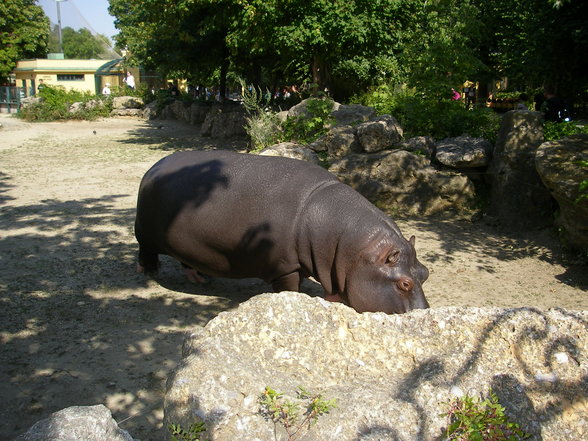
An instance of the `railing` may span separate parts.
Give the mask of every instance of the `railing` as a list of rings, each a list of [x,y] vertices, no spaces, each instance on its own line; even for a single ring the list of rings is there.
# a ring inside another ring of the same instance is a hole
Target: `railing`
[[[25,96],[24,90],[22,88],[14,86],[0,86],[0,113],[15,113],[20,107],[20,102]]]

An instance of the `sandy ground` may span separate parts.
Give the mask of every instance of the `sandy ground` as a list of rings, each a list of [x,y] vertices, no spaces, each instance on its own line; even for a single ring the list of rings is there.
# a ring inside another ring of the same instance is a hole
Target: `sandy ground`
[[[102,403],[109,407],[120,426],[142,441],[162,440],[162,407],[166,376],[179,360],[183,334],[256,294],[269,291],[267,284],[254,280],[211,279],[201,286],[187,283],[177,262],[162,258],[162,269],[156,279],[149,279],[135,272],[136,243],[133,234],[134,208],[139,181],[146,170],[158,159],[179,149],[244,148],[243,140],[231,142],[199,138],[197,129],[174,121],[148,122],[132,119],[107,119],[95,122],[25,123],[3,114],[0,121],[0,267],[0,440],[10,440],[42,418],[64,407]],[[483,306],[588,309],[588,268],[562,252],[554,230],[531,231],[515,234],[481,222],[474,223],[458,219],[411,219],[396,220],[405,236],[416,235],[418,255],[432,273],[424,288],[431,306]],[[303,289],[311,295],[319,295],[320,287],[309,280]]]

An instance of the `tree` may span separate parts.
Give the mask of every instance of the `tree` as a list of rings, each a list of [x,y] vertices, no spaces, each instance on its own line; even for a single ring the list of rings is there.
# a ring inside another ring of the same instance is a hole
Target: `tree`
[[[347,96],[354,90],[373,84],[397,73],[397,56],[400,51],[398,36],[408,25],[415,0],[314,0],[310,1],[294,0],[243,0],[239,2],[243,9],[238,25],[231,28],[229,35],[229,47],[236,52],[268,61],[270,71],[279,73],[284,77],[298,83],[311,82],[319,89],[328,89],[337,97]]]
[[[479,33],[482,25],[478,19],[478,9],[468,0],[439,0],[427,2],[417,2],[409,29],[400,36],[402,51],[399,62],[405,70],[406,82],[429,97],[436,98],[449,97],[452,88],[458,89],[466,80],[479,79],[481,73],[487,70],[479,55]]]
[[[35,0],[3,0],[0,4],[0,83],[6,82],[9,75],[14,69],[18,60],[25,58],[31,58],[45,56],[49,32],[49,20],[45,15],[41,7],[37,5]]]
[[[77,31],[70,27],[66,27],[62,29],[62,48],[65,59],[109,59],[113,57],[109,47],[110,41],[107,36],[100,34],[94,35],[86,28],[82,28]],[[59,32],[57,24],[52,30],[49,37],[48,51],[55,53],[60,51],[59,42]]]
[[[183,77],[198,83],[205,83],[213,74],[215,70],[220,69],[221,89],[224,89],[230,60],[226,42],[229,25],[233,22],[237,4],[235,0],[179,0],[172,3],[167,0],[154,0],[148,3],[136,3],[123,0],[111,0],[109,11],[115,18],[115,25],[121,31],[116,37],[117,46],[128,50],[132,55],[131,62],[136,62],[149,69],[154,69],[164,76],[173,77]]]
[[[557,2],[550,0],[478,0],[482,21],[486,26],[485,41],[488,61],[498,75],[508,77],[510,81],[520,88],[548,85],[556,88],[564,95],[574,95],[588,85],[588,61],[585,54],[588,53],[588,3],[584,1]]]
[[[95,37],[88,29],[82,28],[77,31],[69,27],[65,27],[62,32],[63,47],[64,57],[68,59],[85,59],[98,58],[103,50],[103,43]]]

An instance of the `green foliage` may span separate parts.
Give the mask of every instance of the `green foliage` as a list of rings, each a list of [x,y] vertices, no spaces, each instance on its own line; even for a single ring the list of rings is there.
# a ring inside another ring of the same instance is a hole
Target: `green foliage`
[[[244,81],[240,80],[243,99],[243,104],[249,115],[246,119],[245,129],[251,140],[251,150],[256,152],[280,142],[287,141],[293,141],[305,144],[310,143],[327,132],[329,124],[333,122],[331,115],[334,103],[331,99],[325,99],[311,98],[307,100],[307,114],[289,118],[281,123],[277,113],[270,109],[270,98],[261,89],[246,85]]]
[[[581,194],[577,197],[575,202],[577,203],[584,199],[588,199],[588,179],[584,179],[586,180],[581,181],[579,185],[579,189],[578,189]],[[580,160],[582,161],[577,161],[576,164],[584,168],[588,168],[588,161]]]
[[[497,396],[491,391],[486,399],[482,400],[467,396],[452,399],[448,404],[448,410],[446,414],[448,418],[448,426],[446,430],[446,441],[518,441],[527,439],[531,436],[522,431],[516,423],[511,422],[505,414],[505,409],[499,404]]]
[[[46,52],[49,30],[49,20],[45,15],[41,7],[37,5],[35,0],[1,0],[0,5],[0,84],[4,84],[15,67],[18,60],[43,56]]]
[[[311,0],[193,0],[134,2],[110,0],[110,9],[121,32],[117,37],[119,48],[127,47],[134,58],[147,68],[156,68],[163,74],[181,74],[194,83],[207,84],[218,71],[221,84],[229,69],[257,85],[316,84],[319,91],[327,89],[340,103],[353,94],[384,83],[407,84],[432,99],[442,98],[466,80],[480,81],[483,85],[506,74],[514,84],[524,88],[541,87],[545,81],[568,89],[585,90],[588,79],[588,33],[585,23],[588,12],[588,2],[556,0],[492,0]]]
[[[480,44],[480,56],[486,64],[492,67],[496,77],[508,75],[509,83],[527,87],[535,87],[547,84],[555,86],[562,95],[573,94],[585,88],[588,77],[588,61],[586,57],[579,57],[578,54],[585,53],[588,48],[588,30],[585,25],[588,14],[588,2],[583,1],[527,0],[523,2],[515,0],[501,1],[479,1],[479,14],[485,26]],[[554,3],[560,7],[554,8]]]
[[[80,29],[77,31],[69,27],[65,27],[62,32],[63,47],[64,57],[68,59],[89,59],[98,58],[103,51],[103,42],[94,36],[88,29],[84,28]]]
[[[108,116],[112,108],[112,104],[111,97],[105,98],[99,98],[89,92],[82,92],[75,90],[67,90],[60,86],[51,86],[47,85],[39,91],[38,96],[41,98],[38,102],[24,106],[19,111],[18,116],[28,121],[49,121],[69,119],[84,119],[91,120],[100,117]],[[77,112],[70,112],[70,106],[74,103],[84,103]]]
[[[578,134],[588,134],[588,126],[584,124],[580,124],[573,121],[556,123],[558,122],[544,121],[544,137],[546,141],[557,140],[567,136]]]
[[[250,138],[250,149],[256,153],[280,141],[281,133],[280,121],[277,114],[269,108],[269,100],[259,87],[247,86],[243,79],[238,79],[242,92],[242,102],[249,115],[246,119],[245,129]]]
[[[309,392],[300,386],[297,392],[297,401],[288,400],[284,398],[284,394],[276,391],[267,386],[259,399],[261,407],[261,412],[266,418],[270,419],[276,424],[281,424],[286,431],[288,437],[288,441],[294,441],[303,434],[302,429],[306,428],[307,430],[313,425],[317,423],[319,417],[327,413],[331,410],[336,407],[336,399],[327,400],[320,394],[314,394]]]
[[[306,144],[310,143],[326,133],[329,126],[333,121],[331,114],[333,107],[333,101],[329,99],[323,99],[311,98],[306,101],[307,105],[307,115],[302,115],[295,117],[288,118],[283,124],[284,140],[291,140]]]
[[[86,28],[75,30],[69,26],[62,29],[62,50],[66,59],[110,59],[117,56],[110,48],[111,44],[110,40],[107,36],[100,34],[94,35]],[[59,43],[59,33],[57,24],[51,31],[49,37],[48,52],[60,52]]]
[[[171,441],[200,441],[200,433],[207,431],[203,422],[197,422],[190,425],[187,431],[180,425],[174,424],[170,424],[168,428],[171,435]]]
[[[500,117],[490,109],[479,107],[467,110],[461,102],[448,99],[438,99],[428,98],[410,89],[394,88],[390,86],[383,85],[362,95],[354,97],[353,101],[374,107],[379,114],[389,114],[397,118],[400,124],[404,129],[404,136],[408,138],[415,136],[430,136],[436,139],[459,136],[465,134],[475,137],[482,137],[494,143],[499,129]]]

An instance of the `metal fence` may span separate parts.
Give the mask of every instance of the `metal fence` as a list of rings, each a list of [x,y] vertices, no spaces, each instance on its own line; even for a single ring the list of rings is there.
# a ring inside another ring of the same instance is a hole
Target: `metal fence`
[[[0,113],[16,113],[20,107],[20,103],[23,98],[25,98],[25,91],[21,87],[11,86],[0,86]]]

